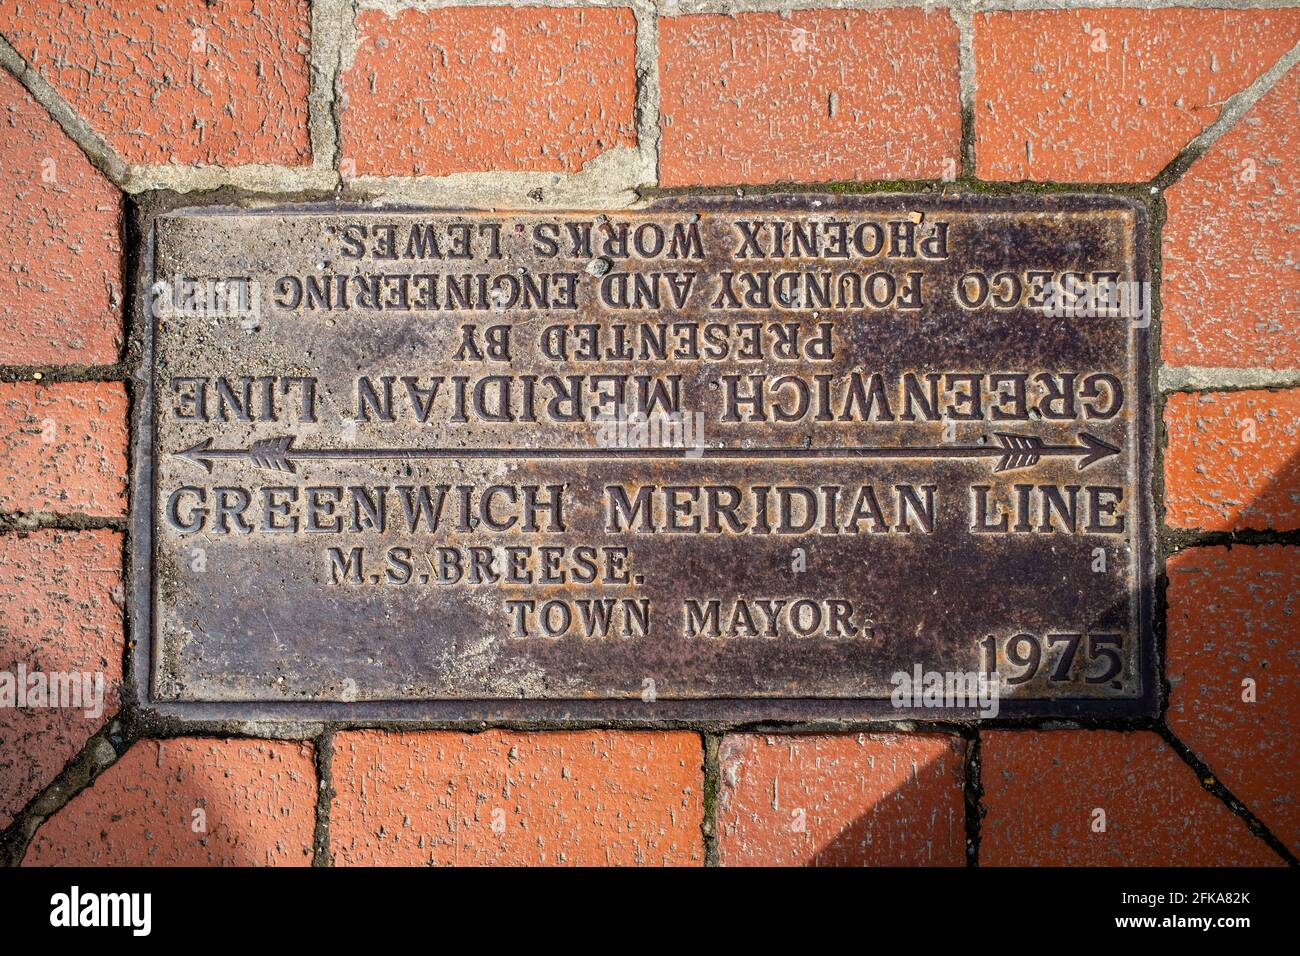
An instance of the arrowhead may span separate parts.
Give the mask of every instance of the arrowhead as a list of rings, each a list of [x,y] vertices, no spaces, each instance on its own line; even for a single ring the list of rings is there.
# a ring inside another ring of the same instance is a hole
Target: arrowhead
[[[212,459],[202,454],[212,446],[212,439],[208,438],[187,449],[173,453],[177,457],[194,464],[201,466],[205,471],[212,473]]]
[[[1079,438],[1081,445],[1089,452],[1081,458],[1077,467],[1081,470],[1103,459],[1119,453],[1121,449],[1086,432],[1080,432]]]

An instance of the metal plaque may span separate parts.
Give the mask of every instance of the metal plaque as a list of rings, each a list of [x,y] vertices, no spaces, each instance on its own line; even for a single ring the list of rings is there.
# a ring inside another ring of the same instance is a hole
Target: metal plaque
[[[767,719],[1142,714],[1152,706],[1149,296],[1145,207],[1122,197],[892,195],[668,199],[641,211],[497,212],[309,206],[260,210],[192,208],[156,216],[144,259],[149,310],[134,523],[139,601],[137,683],[148,707],[179,716],[326,715],[341,718]]]

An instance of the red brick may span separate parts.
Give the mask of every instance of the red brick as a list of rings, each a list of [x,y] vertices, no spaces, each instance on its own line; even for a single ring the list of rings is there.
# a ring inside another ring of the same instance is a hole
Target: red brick
[[[127,400],[124,388],[119,382],[41,384],[22,383],[0,383],[0,512],[34,512],[83,513],[100,516],[125,515]]]
[[[674,732],[578,732],[526,733],[492,730],[477,734],[442,732],[400,734],[372,731],[340,733],[335,739],[331,782],[337,794],[330,810],[330,852],[335,864],[458,865],[669,865],[702,863],[702,748],[697,734]]]
[[[576,172],[597,156],[616,147],[635,145],[635,22],[630,9],[576,9],[463,7],[431,10],[363,11],[357,18],[357,52],[343,79],[342,137],[344,173],[360,175],[441,175],[469,171],[539,171]]]
[[[1004,11],[974,17],[976,169],[981,179],[1128,183],[1152,179],[1197,135],[1218,118],[1225,102],[1264,73],[1300,38],[1300,10],[1123,9]]]
[[[118,234],[122,203],[118,192],[67,137],[42,106],[9,74],[0,70],[0,205],[7,211],[6,268],[0,271],[0,294],[5,304],[5,321],[0,326],[0,364],[110,364],[116,361],[121,343],[122,253]]]
[[[310,12],[308,0],[234,0],[218,4],[202,0],[169,0],[165,3],[125,4],[102,0],[71,4],[55,0],[0,0],[0,32],[122,158],[131,163],[225,165],[256,163],[298,165],[310,162],[308,116]]]
[[[312,857],[317,787],[312,745],[305,743],[255,740],[181,738],[138,743],[37,831],[23,865],[120,866],[310,865]]]
[[[719,753],[721,781],[717,815],[719,861],[724,865],[866,866],[871,865],[964,865],[966,861],[964,796],[964,744],[959,738],[935,735],[860,734],[856,735],[792,736],[737,735],[724,738]]]
[[[40,531],[0,534],[0,669],[16,681],[20,664],[27,675],[76,672],[103,675],[104,712],[97,715],[86,709],[0,706],[0,829],[9,824],[15,813],[53,780],[118,708],[124,651],[123,622],[122,537],[111,531]]]
[[[1162,355],[1167,364],[1287,369],[1300,367],[1300,276],[1296,250],[1300,224],[1300,123],[1300,69],[1293,69],[1166,191],[1167,219],[1162,231],[1164,271],[1162,281]]]
[[[1169,559],[1167,669],[1172,694],[1167,719],[1171,729],[1259,819],[1295,852],[1300,852],[1300,718],[1300,586],[1300,548],[1279,546],[1223,548],[1193,548]],[[1246,678],[1254,682],[1252,703],[1244,700]]]
[[[773,13],[666,17],[659,20],[661,107],[660,180],[664,186],[899,178],[940,178],[958,173],[961,129],[958,81],[958,33],[950,14],[944,10],[889,9],[872,11],[804,10],[783,16]]]
[[[1169,395],[1165,413],[1168,442],[1165,459],[1166,522],[1173,527],[1215,530],[1254,529],[1294,530],[1300,527],[1300,389],[1273,391],[1244,391],[1224,393],[1181,393]]]
[[[1276,865],[1282,862],[1267,844],[1251,833],[1243,820],[1202,787],[1193,770],[1154,732],[1078,731],[1021,732],[1001,731],[981,734],[983,802],[986,812],[981,825],[981,865],[1113,866]],[[1093,832],[1096,809],[1105,811],[1105,832]]]

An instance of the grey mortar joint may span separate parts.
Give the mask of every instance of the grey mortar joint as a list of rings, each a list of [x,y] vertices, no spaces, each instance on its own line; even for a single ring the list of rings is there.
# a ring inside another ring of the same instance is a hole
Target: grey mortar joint
[[[711,13],[730,15],[751,12],[787,13],[804,10],[877,10],[913,7],[964,12],[968,14],[1009,11],[1123,9],[1157,10],[1175,8],[1218,9],[1283,9],[1297,6],[1296,0],[948,0],[947,0],[658,0],[660,15]],[[436,5],[451,5],[457,0],[440,0]],[[384,6],[401,7],[413,4],[389,3]]]
[[[966,3],[978,12],[1021,11],[1026,10],[1063,10],[1120,9],[1156,10],[1174,8],[1219,9],[1278,9],[1296,6],[1296,0],[1075,0],[1071,3],[1060,0],[953,0]]]
[[[1300,387],[1300,369],[1229,368],[1207,367],[1180,367],[1162,366],[1159,373],[1159,385],[1162,392],[1285,388]]]
[[[1273,88],[1290,69],[1300,62],[1300,43],[1297,43],[1267,70],[1258,77],[1249,86],[1228,98],[1217,119],[1192,139],[1173,161],[1153,181],[1154,185],[1161,189],[1167,188],[1175,182],[1252,108],[1265,95]]]
[[[975,112],[977,82],[973,43],[973,16],[968,2],[953,3],[949,9],[958,30],[959,99],[961,122],[961,153],[958,173],[964,177],[974,177],[976,169]]]
[[[658,7],[662,15],[717,14],[732,16],[743,13],[776,13],[783,16],[796,11],[820,10],[880,10],[894,8],[922,8],[942,11],[954,4],[927,0],[779,0],[775,2],[771,0],[659,0]]]
[[[313,155],[311,166],[295,167],[259,164],[234,166],[128,165],[10,45],[0,38],[0,63],[21,81],[99,170],[128,194],[160,189],[191,192],[231,186],[254,194],[340,190],[350,198],[375,201],[424,202],[522,209],[573,206],[627,208],[638,204],[637,188],[656,184],[659,153],[658,19],[662,16],[696,13],[788,12],[811,9],[874,10],[902,7],[948,10],[959,28],[960,97],[963,120],[961,175],[971,176],[974,162],[973,124],[975,73],[971,43],[973,13],[1009,10],[1124,8],[1277,9],[1295,6],[1294,0],[1098,0],[1086,5],[1048,0],[953,0],[944,4],[923,0],[551,0],[543,5],[562,8],[631,7],[636,17],[637,148],[616,147],[592,159],[578,173],[457,173],[440,177],[365,176],[341,181],[340,79],[356,52],[355,17],[358,10],[376,10],[392,14],[405,9],[433,9],[464,5],[465,0],[320,0],[312,5],[311,86],[308,101],[308,123]],[[1194,139],[1156,182],[1162,188],[1172,182],[1300,59],[1299,44],[1247,89],[1231,97],[1218,120]],[[471,0],[471,5],[511,7],[538,6],[536,0]]]
[[[311,85],[308,103],[308,118],[314,168],[330,173],[336,186],[339,180],[337,166],[341,145],[341,134],[336,107],[344,35],[353,28],[355,8],[351,0],[316,0],[311,7]]]
[[[129,744],[122,736],[122,727],[119,719],[112,719],[105,727],[93,735],[57,776],[16,814],[9,826],[0,832],[0,866],[18,866],[25,855],[36,832],[45,821],[59,812],[80,793],[92,785],[99,776],[116,762]]]
[[[636,18],[636,110],[637,146],[615,146],[592,158],[577,172],[459,172],[441,176],[393,176],[363,175],[341,179],[341,192],[345,199],[366,201],[380,207],[387,203],[465,206],[474,208],[532,210],[570,208],[625,209],[639,204],[638,186],[656,182],[658,119],[657,32],[654,28],[655,4],[650,0],[554,0],[540,5],[557,8],[631,7]],[[466,4],[447,0],[415,4],[372,0],[357,0],[354,11],[379,11],[391,16],[404,9],[436,9]],[[356,58],[358,42],[354,16],[348,16],[341,32],[338,77],[348,70]],[[497,2],[469,3],[473,6],[518,7],[539,6],[538,2]],[[336,114],[342,96],[336,85]]]
[[[660,80],[658,62],[658,4],[650,0],[635,0],[633,8],[636,21],[636,108],[638,145],[641,155],[642,168],[638,185],[645,184],[657,186],[659,182],[660,113]]]
[[[247,164],[229,167],[217,165],[194,166],[193,165],[131,165],[128,179],[120,185],[127,193],[134,194],[156,190],[168,190],[181,193],[232,187],[254,193],[289,193],[334,189],[338,175],[331,169],[321,168],[314,165],[298,167],[261,164]]]
[[[469,7],[539,8],[625,8],[646,5],[653,7],[655,0],[354,0],[357,10],[376,10],[392,15],[404,10],[426,10]]]
[[[102,137],[92,129],[54,89],[4,38],[0,36],[0,64],[16,78],[78,147],[92,164],[112,182],[120,188],[129,176],[129,169]]]

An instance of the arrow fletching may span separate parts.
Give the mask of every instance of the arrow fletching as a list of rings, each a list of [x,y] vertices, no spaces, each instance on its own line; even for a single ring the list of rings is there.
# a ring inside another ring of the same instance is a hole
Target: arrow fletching
[[[998,461],[995,472],[1001,472],[1029,466],[1037,463],[1041,457],[1040,451],[1044,446],[1043,440],[1035,436],[1028,436],[1005,433],[996,433],[996,437],[1001,447],[1008,451]]]
[[[253,443],[248,450],[249,461],[258,467],[270,470],[292,473],[296,470],[292,460],[289,456],[294,440],[294,436],[283,436],[258,441]]]

